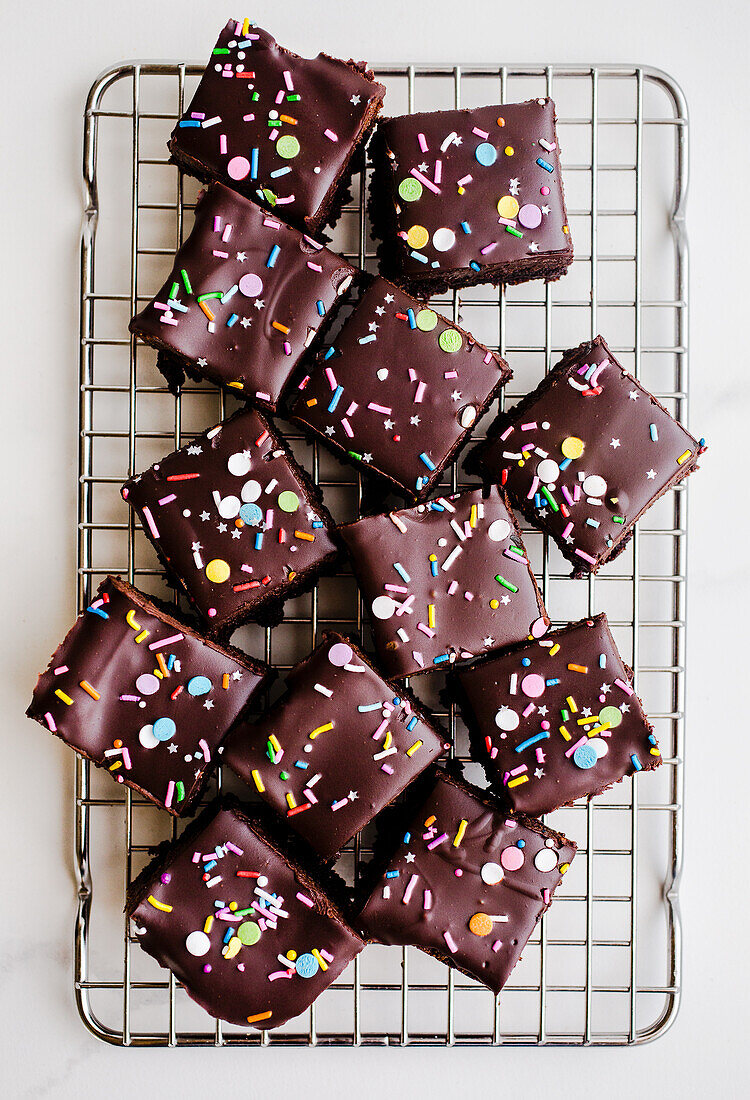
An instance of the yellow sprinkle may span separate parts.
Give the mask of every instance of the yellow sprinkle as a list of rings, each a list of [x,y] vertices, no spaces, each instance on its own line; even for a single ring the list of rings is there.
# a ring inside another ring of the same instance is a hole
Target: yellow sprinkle
[[[563,724],[559,728],[559,730],[567,742],[571,740],[571,736]]]
[[[127,612],[126,617],[126,621],[129,626],[136,631],[140,631],[141,627],[135,620],[135,611],[132,609]]]
[[[209,934],[213,925],[214,919],[213,915],[209,914],[204,924],[203,930],[205,934]]]
[[[73,700],[66,694],[60,689],[56,689],[55,695],[63,701],[67,705],[73,705]]]
[[[311,534],[297,530],[295,530],[294,535],[297,538],[302,540],[311,542],[315,541],[315,536]]]
[[[262,793],[266,790],[259,772],[256,768],[251,773],[258,792]]]
[[[244,18],[242,26],[242,37],[247,38],[249,34],[250,23],[249,18]]]
[[[231,381],[227,384],[231,387],[240,389],[244,389],[244,384],[239,381]]]
[[[100,698],[100,693],[94,689],[86,680],[82,680],[79,685],[86,693],[90,695],[93,699],[98,701]]]
[[[528,776],[522,775],[513,779],[507,784],[508,788],[511,788],[526,782],[528,781]]]
[[[582,725],[593,723],[597,722],[599,719],[599,715],[592,715],[592,716],[581,718],[577,720],[577,724]]]
[[[223,957],[226,959],[230,959],[236,956],[239,952],[242,946],[241,940],[235,935],[232,938],[227,945],[223,953]]]
[[[290,791],[286,795],[286,799],[290,809],[294,809],[297,805],[293,795]]]
[[[162,673],[165,678],[170,676],[165,660],[161,653],[157,653],[157,662]]]
[[[590,738],[595,736],[603,731],[605,731],[611,728],[611,723],[604,723],[587,732],[587,736]]]
[[[559,643],[555,643],[555,645],[550,649],[549,654],[551,656],[555,656],[558,651],[559,651],[560,647]]]
[[[117,761],[110,765],[109,770],[112,771],[119,769],[122,765],[122,761]]]
[[[464,836],[468,823],[466,819],[462,819],[459,824],[456,834],[453,841],[453,847],[457,848],[460,844]]]
[[[650,754],[656,756],[656,757],[660,757],[661,755],[660,751],[658,747],[655,746],[650,749]]]
[[[391,731],[386,731],[386,732],[383,744],[383,749],[386,750],[391,747],[392,741],[392,736]]]
[[[290,949],[290,950],[286,952],[286,957],[289,961],[294,962],[297,957],[297,953],[294,949]]]
[[[326,971],[329,967],[319,952],[316,948],[312,948],[311,952],[318,962],[322,970]]]
[[[274,320],[271,326],[285,334],[289,334],[290,328]]]
[[[471,507],[470,516],[470,525],[473,529],[477,524],[477,507],[474,503]]]
[[[573,697],[569,696],[566,700],[571,711],[575,712],[579,711],[578,710],[577,706]]]
[[[569,663],[567,667],[568,670],[584,674],[588,674],[588,667],[573,663]]]
[[[251,1024],[255,1022],[263,1020],[268,1019],[272,1016],[272,1011],[268,1011],[250,1016],[247,1017],[247,1022]]]
[[[570,864],[568,862],[559,865],[559,870],[562,876],[569,870]]]
[[[207,306],[205,302],[200,302],[199,305],[209,321],[213,322],[215,319],[214,315]]]
[[[144,640],[148,637],[150,633],[148,630],[144,629],[135,637],[135,642],[140,644]]]
[[[435,605],[431,603],[428,607],[428,626],[433,629],[435,625]]]
[[[406,755],[410,757],[422,746],[423,742],[421,739],[415,742],[407,751],[406,749]]]
[[[280,743],[274,734],[270,734],[268,739],[274,748],[276,752],[279,752],[281,749]]]
[[[173,908],[172,906],[161,902],[154,898],[153,895],[149,895],[148,902],[155,908],[161,911],[168,913],[172,912]]]
[[[692,454],[691,450],[686,450],[682,455],[678,457],[677,462],[678,464],[682,465]]]
[[[313,739],[321,733],[328,731],[334,728],[333,723],[329,722],[327,724],[320,726],[315,729],[309,734],[309,738]]]
[[[162,673],[159,669],[155,669],[154,668],[153,673],[156,677],[160,679],[164,679],[164,677]]]

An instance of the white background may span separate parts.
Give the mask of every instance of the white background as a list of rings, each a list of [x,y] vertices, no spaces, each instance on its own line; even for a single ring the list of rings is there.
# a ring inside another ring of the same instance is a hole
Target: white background
[[[750,6],[743,0],[599,0],[433,3],[381,0],[372,5],[302,0],[256,4],[249,12],[200,1],[37,0],[33,6],[5,1],[0,32],[4,48],[2,232],[2,398],[6,428],[2,435],[3,673],[3,921],[0,942],[0,1076],[13,1096],[234,1096],[381,1096],[395,1089],[436,1096],[493,1096],[516,1088],[562,1096],[741,1096],[750,1066],[747,920],[749,854],[746,685],[750,637],[746,630],[748,505],[747,474],[747,355],[748,157]],[[74,907],[71,825],[72,754],[22,717],[37,673],[68,626],[74,611],[77,323],[80,134],[84,97],[97,72],[125,58],[203,58],[228,16],[250,16],[290,47],[308,56],[320,50],[373,61],[510,62],[639,62],[663,68],[682,84],[692,113],[692,169],[688,225],[692,249],[692,430],[711,444],[701,472],[691,480],[686,832],[684,1004],[672,1030],[652,1045],[632,1050],[207,1050],[120,1050],[97,1043],[79,1024],[71,991],[71,949]]]

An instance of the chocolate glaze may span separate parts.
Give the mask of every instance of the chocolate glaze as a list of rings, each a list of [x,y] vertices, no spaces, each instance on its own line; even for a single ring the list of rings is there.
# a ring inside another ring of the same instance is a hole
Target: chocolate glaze
[[[426,499],[439,481],[442,472],[469,438],[472,426],[512,375],[505,361],[451,322],[380,277],[367,288],[329,350],[320,353],[299,387],[300,393],[294,400],[289,392],[292,416],[344,457],[355,461],[363,470],[385,476],[409,499]],[[440,339],[455,350],[443,350]]]
[[[176,609],[164,610],[139,591],[114,576],[104,579],[91,606],[80,616],[40,677],[27,713],[79,753],[176,816],[191,812],[225,733],[242,712],[269,673],[268,667],[233,648],[223,648],[201,637],[174,615]]]
[[[298,362],[329,320],[334,304],[350,283],[356,271],[345,260],[219,183],[205,191],[196,206],[194,229],[177,253],[171,273],[154,299],[130,321],[130,331],[186,365],[192,377],[205,378],[260,406],[275,411],[281,392]],[[160,369],[169,378],[172,372],[160,361]],[[221,291],[222,298],[200,298]]]
[[[622,368],[601,336],[568,352],[533,392],[491,426],[488,440],[477,447],[466,463],[505,488],[512,502],[530,522],[553,537],[565,557],[575,565],[574,576],[594,571],[623,550],[637,520],[657,498],[697,468],[697,457],[706,448],[684,429],[643,385]],[[566,439],[583,445],[583,453],[558,471],[567,460],[562,448]],[[541,493],[545,476],[555,505],[551,505]],[[585,480],[595,474],[596,482]]]
[[[506,645],[546,631],[549,622],[520,535],[503,493],[497,488],[470,490],[410,509],[369,517],[338,529],[349,550],[366,607],[370,610],[377,656],[387,676],[399,677],[446,668],[456,660],[469,659],[495,646]],[[429,605],[434,606],[434,627],[429,626]],[[397,633],[403,629],[409,641]]]
[[[173,132],[168,146],[175,160],[190,173],[204,179],[217,179],[268,207],[298,228],[316,233],[336,211],[340,192],[350,180],[352,154],[366,137],[382,104],[386,88],[375,81],[364,62],[345,62],[321,53],[315,58],[305,59],[278,45],[267,31],[230,20],[219,36],[211,58],[187,111]],[[257,169],[252,152],[257,149]]]
[[[331,631],[311,655],[291,669],[286,681],[286,694],[255,723],[239,725],[223,753],[223,761],[281,815],[323,859],[329,859],[449,746],[408,693],[388,685],[351,639]]]
[[[632,672],[624,665],[608,626],[606,615],[602,614],[548,634],[545,638],[490,657],[456,673],[455,679],[464,715],[473,736],[473,754],[483,765],[488,779],[502,802],[514,810],[539,816],[583,797],[593,796],[635,771],[655,769],[661,762],[659,749],[641,702],[632,687]]]
[[[360,923],[367,936],[386,944],[415,945],[481,982],[497,995],[502,989],[575,854],[575,844],[530,817],[507,817],[483,791],[438,772],[434,787],[407,827],[401,844],[360,913]]]
[[[374,148],[375,173],[372,181],[371,206],[375,235],[384,238],[380,253],[386,275],[431,293],[449,286],[468,286],[483,282],[519,282],[535,278],[555,279],[564,274],[573,257],[563,191],[553,100],[539,99],[521,103],[415,114],[382,121],[378,127]],[[508,208],[498,209],[502,199]]]
[[[212,633],[225,632],[310,586],[322,568],[336,560],[337,550],[329,534],[334,522],[306,474],[297,464],[282,439],[258,412],[245,408],[123,485],[122,496],[138,513],[145,532],[170,572],[177,578]]]
[[[210,1014],[242,1027],[275,1028],[304,1011],[338,976],[364,946],[359,936],[351,929],[332,899],[286,851],[283,855],[248,807],[246,812],[231,799],[209,808],[177,842],[164,848],[130,888],[127,910],[140,946],[181,981],[188,994]],[[225,936],[230,930],[235,933],[225,945]]]

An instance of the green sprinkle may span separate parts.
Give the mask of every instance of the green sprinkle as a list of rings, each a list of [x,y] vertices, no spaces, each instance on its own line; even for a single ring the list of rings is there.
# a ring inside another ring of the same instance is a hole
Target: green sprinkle
[[[256,90],[252,95],[251,100],[253,102],[255,102],[259,100],[259,94]]]
[[[228,48],[214,48],[212,52],[214,56],[215,55],[229,55],[230,52]]]
[[[267,125],[271,128],[280,128],[283,124],[277,120],[268,120]]]
[[[569,711],[565,708],[561,708],[561,711],[560,711],[563,721],[566,722],[570,719],[570,715]]]
[[[354,451],[349,451],[347,452],[349,456],[361,461],[363,456],[359,453]]]
[[[502,586],[510,591],[514,593],[518,593],[518,588],[500,575],[496,575],[495,580]]]
[[[622,524],[625,522],[624,517],[620,516],[613,516],[613,522],[620,524]]]
[[[181,274],[186,291],[189,295],[193,293],[192,287],[187,273],[185,269],[181,269]]]
[[[507,232],[514,236],[518,238],[523,238],[523,233],[508,225],[505,225],[506,232]]]
[[[216,291],[218,292],[209,292],[202,294],[197,297],[197,301],[200,302],[210,299],[219,299],[223,297],[223,292]]]
[[[183,801],[185,797],[185,790],[184,785],[182,781],[177,781],[176,786],[177,802]]]
[[[266,188],[267,189],[263,189],[263,195],[265,199],[271,206],[275,206],[277,201],[277,197],[271,190]]]
[[[280,779],[284,781],[288,780],[290,777],[289,773],[285,771],[281,771],[283,772],[280,772]]]
[[[513,545],[510,545],[508,549],[512,552],[520,556],[524,556],[524,551],[520,548]]]
[[[543,495],[544,495],[553,511],[554,512],[559,511],[559,507],[549,490],[546,486],[543,486],[541,491]]]
[[[287,94],[287,101],[294,102],[301,100],[301,96],[295,93],[293,94]]]
[[[169,297],[173,299],[177,297],[176,296],[179,288],[179,284],[176,280],[172,285],[169,293]]]

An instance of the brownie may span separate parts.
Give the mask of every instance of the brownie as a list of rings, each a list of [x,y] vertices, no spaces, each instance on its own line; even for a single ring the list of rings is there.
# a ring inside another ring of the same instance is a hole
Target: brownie
[[[638,519],[652,503],[696,469],[698,456],[706,449],[703,439],[699,443],[679,424],[649,391],[620,365],[601,336],[567,352],[537,387],[509,412],[501,415],[490,428],[489,438],[474,449],[466,464],[505,488],[512,503],[532,524],[551,536],[574,567],[574,577],[596,571],[624,549]]]
[[[291,412],[305,430],[311,430],[340,455],[353,461],[363,469],[388,479],[408,499],[424,500],[438,483],[443,472],[468,439],[473,426],[512,374],[505,361],[452,322],[381,278],[376,278],[366,289],[331,346],[319,353],[294,398],[290,389]]]
[[[170,573],[181,584],[198,613],[205,619],[210,635],[227,634],[245,620],[266,616],[282,602],[311,586],[323,568],[330,567],[338,555],[330,534],[334,523],[313,484],[293,458],[286,444],[259,412],[245,408],[124,484],[121,495],[138,514],[146,534]]]
[[[191,998],[212,1015],[234,1024],[265,1029],[277,1027],[304,1011],[333,982],[364,946],[332,899],[285,849],[283,853],[248,807],[243,809],[235,800],[227,799],[207,809],[176,843],[166,845],[130,887],[127,908],[140,946],[175,975]]]
[[[222,647],[200,636],[178,617],[175,609],[160,605],[122,580],[109,576],[102,583],[92,604],[81,614],[39,678],[27,713],[80,754],[176,817],[193,810],[223,737],[270,674],[268,667],[232,647]]]
[[[594,796],[632,773],[656,768],[662,760],[655,736],[632,685],[633,674],[623,663],[603,613],[548,634],[545,638],[491,656],[455,673],[460,704],[472,735],[473,755],[482,762],[488,780],[504,804],[514,810],[538,816],[584,797]]]
[[[400,845],[361,911],[360,922],[366,935],[384,944],[414,945],[474,978],[498,994],[506,983],[536,925],[575,855],[577,845],[533,819],[523,816],[509,817],[482,791],[439,772],[433,788],[405,831]]]
[[[386,677],[402,677],[446,668],[457,660],[470,659],[490,648],[544,635],[549,623],[520,534],[503,492],[494,486],[487,490],[473,489],[406,510],[368,517],[337,529],[348,547],[365,605],[370,610],[375,646]]]
[[[351,639],[331,631],[311,655],[295,666],[286,678],[286,694],[255,723],[238,726],[222,755],[225,763],[281,815],[324,860],[332,859],[348,840],[403,791],[408,784],[449,747],[410,694],[390,687]]]
[[[195,379],[205,378],[264,408],[275,412],[282,390],[302,357],[331,320],[333,307],[351,282],[356,271],[345,260],[219,183],[204,191],[196,207],[194,227],[175,257],[172,271],[154,299],[130,321],[130,330],[162,352],[157,364],[172,387],[181,381],[180,369]]]
[[[342,61],[321,53],[315,58],[303,58],[278,45],[269,33],[249,22],[230,21],[222,31],[188,109],[173,131],[168,145],[174,160],[187,172],[205,180],[217,179],[272,209],[298,228],[314,233],[337,218],[355,167],[353,155],[364,144],[382,105],[385,87],[375,81],[365,62]]]
[[[553,281],[564,275],[574,256],[565,206],[553,100],[535,99],[528,102],[414,114],[381,121],[373,145],[375,169],[371,184],[370,209],[384,274],[425,294],[483,283],[518,283],[539,278]]]

